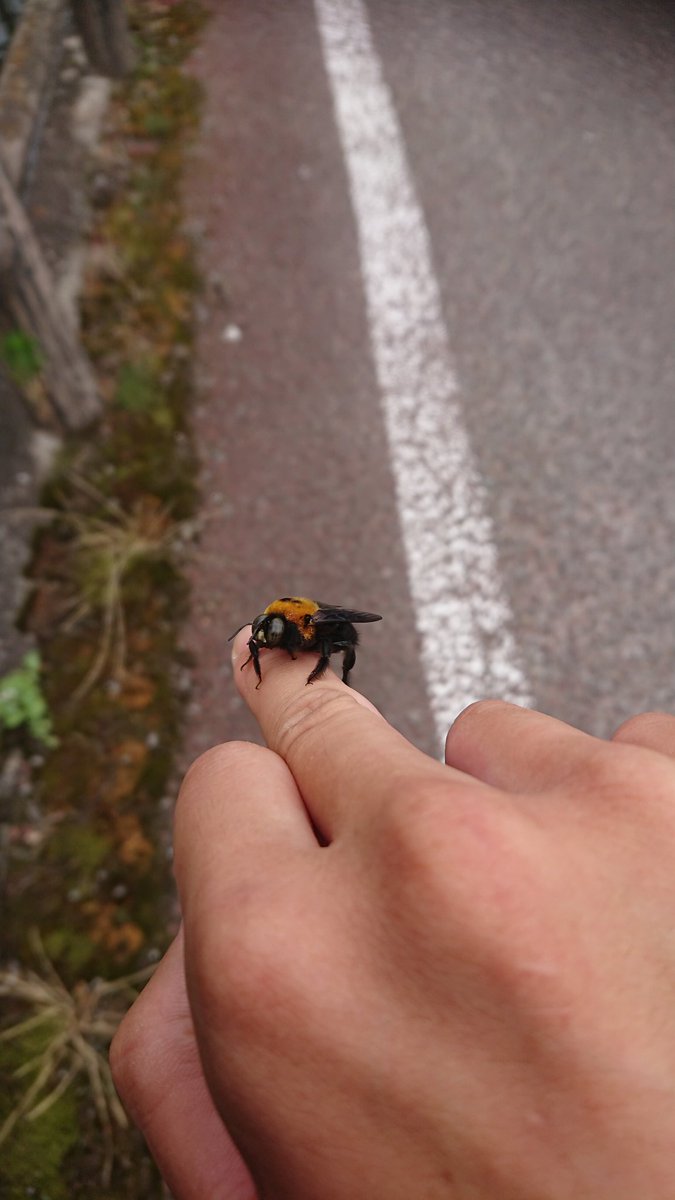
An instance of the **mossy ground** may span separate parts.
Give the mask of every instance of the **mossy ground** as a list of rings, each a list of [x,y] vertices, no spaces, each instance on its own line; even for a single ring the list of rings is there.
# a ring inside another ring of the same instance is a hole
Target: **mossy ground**
[[[108,185],[95,213],[92,261],[82,312],[84,341],[96,367],[106,409],[99,428],[67,444],[42,500],[58,516],[36,536],[30,575],[34,586],[21,621],[36,637],[43,666],[43,685],[59,744],[53,750],[23,745],[32,756],[29,776],[5,802],[9,828],[20,831],[10,844],[4,889],[3,957],[33,967],[28,931],[38,928],[46,951],[68,988],[96,976],[112,978],[144,966],[162,953],[171,935],[172,887],[167,840],[167,806],[185,696],[186,664],[180,648],[181,623],[187,608],[187,589],[180,567],[180,542],[188,540],[196,507],[195,466],[189,431],[193,298],[198,285],[189,242],[182,230],[180,183],[184,151],[198,114],[197,88],[181,69],[204,16],[194,0],[170,4],[140,0],[127,6],[138,49],[136,73],[116,89],[100,154]],[[112,1182],[102,1187],[102,1141],[84,1079],[77,1081],[37,1120],[18,1124],[4,1148],[0,1192],[10,1200],[21,1198],[160,1197],[160,1180],[137,1135],[118,1129]],[[34,1034],[0,1044],[0,1124],[22,1092],[14,1076],[17,1063],[34,1053]],[[113,628],[100,668],[82,696],[77,692],[101,654],[111,603],[111,573],[115,573],[120,626]],[[130,544],[125,559],[119,559],[119,537],[136,520],[156,538]]]

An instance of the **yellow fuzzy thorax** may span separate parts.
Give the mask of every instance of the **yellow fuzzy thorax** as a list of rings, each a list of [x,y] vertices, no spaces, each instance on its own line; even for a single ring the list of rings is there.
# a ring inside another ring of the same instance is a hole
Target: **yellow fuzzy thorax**
[[[297,626],[304,639],[310,642],[314,640],[316,633],[316,628],[305,624],[304,617],[313,615],[319,608],[318,603],[310,599],[301,597],[284,597],[272,602],[264,611],[265,615],[278,614]]]

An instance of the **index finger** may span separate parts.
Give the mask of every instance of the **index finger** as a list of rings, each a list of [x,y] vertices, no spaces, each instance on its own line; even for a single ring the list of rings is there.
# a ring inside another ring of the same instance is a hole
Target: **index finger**
[[[327,840],[333,840],[344,827],[368,818],[391,799],[393,792],[418,785],[426,779],[441,779],[446,787],[453,776],[468,783],[469,777],[433,761],[407,741],[383,717],[367,699],[338,680],[332,670],[311,685],[305,683],[313,660],[307,652],[293,661],[282,651],[274,649],[261,656],[263,679],[259,688],[252,663],[246,664],[250,626],[243,629],[234,641],[233,662],[236,685],[260,726],[268,746],[286,761],[295,779],[315,826]]]

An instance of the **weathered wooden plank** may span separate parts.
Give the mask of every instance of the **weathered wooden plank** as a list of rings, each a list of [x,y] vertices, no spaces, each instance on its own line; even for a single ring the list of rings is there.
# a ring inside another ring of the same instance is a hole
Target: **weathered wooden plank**
[[[12,183],[4,164],[0,158],[0,222],[12,248],[12,265],[10,285],[6,290],[6,302],[20,328],[34,336],[42,352],[44,383],[58,423],[68,430],[78,430],[88,425],[99,415],[101,406],[91,365],[81,346],[72,318],[60,300],[57,289],[29,219]]]
[[[0,141],[5,169],[15,189],[19,188],[33,139],[34,131],[44,99],[44,92],[52,71],[54,56],[60,52],[60,43],[68,16],[67,0],[27,0],[0,75]]]
[[[128,28],[124,0],[71,0],[77,28],[83,41],[90,64],[95,72],[113,78],[119,78],[129,73],[135,65],[135,54]]]
[[[51,76],[55,57],[60,51],[61,38],[68,18],[67,0],[27,0],[0,75],[0,141],[5,169],[13,187],[19,191],[33,146]],[[0,271],[7,270],[10,245],[0,230]]]

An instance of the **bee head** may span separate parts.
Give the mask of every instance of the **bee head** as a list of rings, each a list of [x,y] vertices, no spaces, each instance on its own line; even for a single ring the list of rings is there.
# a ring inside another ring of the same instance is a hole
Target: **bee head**
[[[283,617],[277,614],[261,614],[252,622],[252,637],[259,646],[273,647],[278,646],[285,632],[285,621]]]

